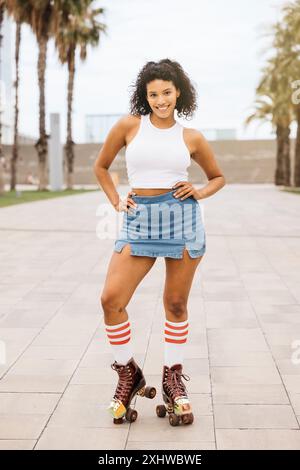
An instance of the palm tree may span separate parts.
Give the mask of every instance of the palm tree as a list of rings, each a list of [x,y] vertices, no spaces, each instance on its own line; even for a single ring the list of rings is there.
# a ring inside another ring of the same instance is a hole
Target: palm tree
[[[17,179],[17,165],[19,149],[18,142],[18,136],[19,132],[18,129],[19,107],[19,59],[20,55],[21,33],[21,27],[22,23],[29,20],[29,15],[30,11],[24,1],[14,0],[6,0],[6,7],[8,12],[14,19],[16,23],[15,52],[15,81],[14,85],[15,89],[14,122],[14,139],[12,149],[12,154],[10,164],[10,189],[15,191]]]
[[[1,86],[0,93],[0,196],[4,194],[4,160],[2,144],[2,91],[1,72],[0,74],[0,88]],[[4,4],[4,0],[0,0],[0,73],[2,69],[1,57],[2,47],[2,27],[4,16],[5,5]]]
[[[39,190],[45,190],[47,187],[47,174],[46,170],[48,150],[48,136],[46,132],[45,118],[46,114],[45,105],[45,77],[47,53],[47,47],[48,41],[51,35],[53,21],[57,12],[53,0],[30,0],[26,2],[31,8],[31,12],[30,25],[36,37],[39,51],[38,54],[38,61],[37,65],[38,71],[39,101],[39,137],[35,145],[38,154],[39,168]]]
[[[39,167],[38,171],[39,175],[39,190],[44,190],[47,186],[47,178],[46,169],[48,146],[45,122],[45,77],[47,48],[47,44],[51,34],[53,20],[57,12],[53,0],[6,0],[7,5],[10,12],[14,17],[17,23],[16,36],[16,77],[15,130],[13,153],[11,163],[11,187],[14,188],[16,181],[16,166],[18,151],[17,139],[18,133],[18,82],[19,80],[18,69],[20,38],[20,26],[22,22],[28,23],[36,37],[39,49],[37,66],[38,70],[39,100],[39,138],[35,145],[38,155]]]
[[[286,5],[283,9],[284,15],[283,20],[287,27],[286,41],[290,43],[291,46],[289,51],[283,64],[283,67],[288,68],[290,74],[294,83],[300,76],[300,60],[299,56],[300,48],[300,1],[297,0]],[[296,187],[300,187],[300,103],[294,102],[294,113],[297,124],[297,129],[295,147],[294,170],[294,184]]]
[[[21,32],[21,22],[17,20],[16,25],[16,34],[15,57],[15,74],[16,72],[15,81],[15,102],[14,125],[14,140],[12,149],[11,166],[11,171],[10,178],[11,176],[10,187],[11,190],[15,190],[16,184],[17,161],[18,157],[18,129],[19,107],[19,58],[20,54]]]
[[[74,144],[72,136],[72,109],[74,85],[76,50],[78,46],[80,50],[80,59],[85,60],[87,56],[87,45],[96,46],[99,42],[101,32],[106,32],[106,25],[97,21],[96,17],[104,12],[104,8],[92,9],[91,6],[93,0],[82,0],[77,2],[71,1],[61,1],[57,0],[57,5],[59,13],[58,13],[54,27],[55,40],[55,44],[58,50],[59,58],[62,64],[67,63],[68,69],[67,104],[67,135],[65,147],[65,159],[67,171],[66,185],[69,190],[73,187],[74,175]]]
[[[292,120],[292,105],[290,96],[291,92],[288,83],[288,78],[286,74],[281,73],[280,66],[280,58],[277,54],[277,58],[269,59],[268,65],[263,70],[263,75],[259,84],[256,89],[255,111],[246,119],[245,124],[247,125],[255,119],[271,122],[273,128],[276,132],[276,139],[277,143],[276,158],[275,184],[290,186],[290,127]]]

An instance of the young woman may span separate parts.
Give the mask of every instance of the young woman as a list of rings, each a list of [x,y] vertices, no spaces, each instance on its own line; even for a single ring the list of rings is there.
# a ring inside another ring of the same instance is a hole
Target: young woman
[[[189,293],[195,272],[206,250],[206,238],[198,200],[211,196],[225,186],[225,179],[206,140],[198,130],[183,127],[173,116],[176,108],[178,117],[191,117],[196,107],[196,92],[190,80],[178,62],[165,59],[158,62],[148,62],[139,72],[131,99],[130,114],[123,117],[112,127],[102,147],[94,167],[95,174],[108,199],[118,212],[123,211],[123,224],[114,248],[101,297],[106,330],[115,360],[111,367],[120,375],[116,391],[109,408],[115,423],[122,423],[124,416],[130,421],[134,421],[138,413],[130,408],[131,401],[136,394],[153,398],[156,392],[154,388],[145,387],[145,379],[141,370],[134,360],[131,347],[130,322],[126,307],[138,285],[152,267],[157,257],[165,257],[166,273],[163,300],[166,315],[164,335],[165,351],[162,375],[162,392],[165,405],[158,406],[156,410],[158,416],[165,416],[168,411],[171,425],[193,423],[193,416],[186,389],[182,379],[190,379],[183,374],[184,347],[188,334],[188,318],[187,305]],[[120,199],[108,170],[114,158],[123,146],[127,146],[125,154],[128,178],[131,189],[124,201]],[[207,174],[208,183],[200,189],[195,188],[188,180],[187,168],[191,163],[191,157]]]

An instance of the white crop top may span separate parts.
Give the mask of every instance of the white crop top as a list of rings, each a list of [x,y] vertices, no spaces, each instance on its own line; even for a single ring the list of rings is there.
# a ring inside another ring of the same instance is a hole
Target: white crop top
[[[172,127],[165,129],[158,128],[151,123],[150,113],[145,116],[141,115],[140,125],[136,135],[126,148],[125,152],[127,175],[131,188],[171,188],[179,181],[188,181],[188,176],[187,168],[191,165],[190,153],[183,139],[183,126],[177,122]]]

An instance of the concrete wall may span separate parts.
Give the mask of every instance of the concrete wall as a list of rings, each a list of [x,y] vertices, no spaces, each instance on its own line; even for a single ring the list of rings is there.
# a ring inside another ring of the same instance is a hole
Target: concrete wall
[[[211,141],[210,144],[215,154],[217,160],[225,176],[228,183],[273,183],[274,179],[276,148],[276,144],[275,140],[228,140],[224,141]],[[75,147],[75,184],[93,184],[97,182],[93,172],[93,164],[98,154],[102,144],[77,144]],[[31,172],[35,177],[37,174],[37,155],[33,145],[20,145],[20,160],[18,166],[18,183],[25,183],[27,175]],[[124,147],[111,164],[110,171],[118,172],[120,184],[128,184],[125,164]],[[201,168],[193,160],[189,172],[189,180],[192,182],[198,182],[203,183],[207,181],[206,176]],[[4,150],[7,161],[9,161],[11,150],[11,146],[4,146]],[[7,173],[6,178],[7,183],[9,179]]]

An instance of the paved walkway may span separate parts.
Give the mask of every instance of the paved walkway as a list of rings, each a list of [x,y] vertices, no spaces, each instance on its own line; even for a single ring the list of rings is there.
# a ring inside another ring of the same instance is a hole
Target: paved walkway
[[[187,384],[196,419],[192,426],[172,428],[166,419],[156,418],[155,407],[161,401],[159,392],[154,401],[138,397],[135,405],[140,415],[135,423],[115,427],[106,410],[116,384],[116,374],[110,367],[112,355],[103,330],[103,321],[98,299],[112,251],[113,239],[98,239],[95,230],[100,215],[96,217],[96,209],[99,203],[107,201],[102,191],[0,209],[0,346],[6,350],[6,362],[0,366],[0,449],[7,449],[270,449],[300,449],[300,362],[300,315],[300,196],[281,192],[270,185],[228,185],[218,193],[202,202],[207,236],[207,252],[196,273],[189,300],[190,334],[186,349],[185,372],[192,378]],[[163,312],[162,295],[164,276],[164,260],[160,257],[139,286],[128,307],[132,325],[136,360],[142,364],[150,385],[160,387],[163,352]],[[127,187],[118,189],[126,195]]]

